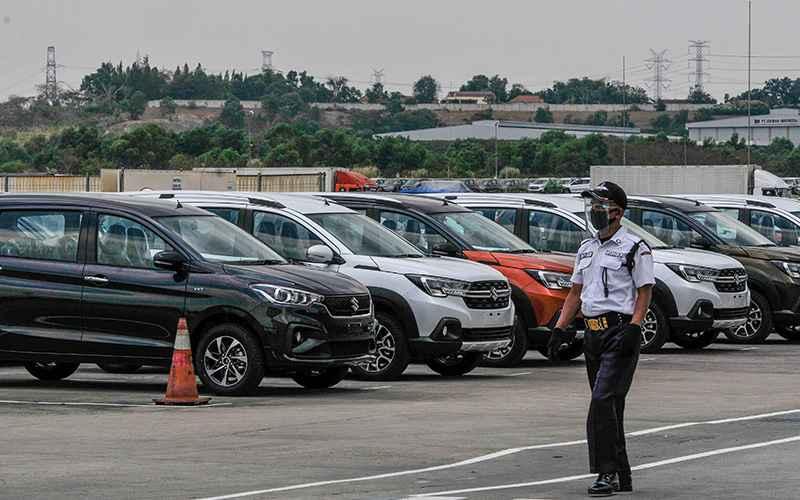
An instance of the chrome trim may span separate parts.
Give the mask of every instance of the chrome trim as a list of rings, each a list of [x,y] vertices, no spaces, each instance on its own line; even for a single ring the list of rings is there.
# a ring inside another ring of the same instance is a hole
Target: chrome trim
[[[491,290],[487,290],[485,291],[467,291],[461,296],[465,298],[493,298],[491,294]],[[507,297],[511,295],[511,289],[495,289],[495,293],[498,298],[503,298]]]
[[[712,328],[722,328],[722,329],[739,327],[747,323],[748,317],[741,317],[743,318],[738,318],[719,320],[714,320],[712,324]]]
[[[465,352],[489,352],[507,347],[511,342],[510,337],[509,339],[489,341],[468,341],[462,342],[461,348],[458,350]]]
[[[374,315],[374,311],[373,306],[374,304],[370,297],[370,309],[368,313],[363,314],[359,315],[345,316],[339,316],[333,315],[324,303],[324,298],[323,301],[318,303],[325,309],[331,318],[338,319],[353,319],[364,318],[369,317]]]
[[[344,365],[357,364],[369,360],[375,356],[372,354],[367,354],[353,357],[339,358],[313,359],[300,358],[291,356],[283,353],[283,358],[286,360],[299,363],[315,364],[322,365],[335,365],[333,364]]]
[[[93,283],[104,284],[109,282],[109,279],[107,278],[102,277],[98,276],[86,276],[85,275],[84,280]]]

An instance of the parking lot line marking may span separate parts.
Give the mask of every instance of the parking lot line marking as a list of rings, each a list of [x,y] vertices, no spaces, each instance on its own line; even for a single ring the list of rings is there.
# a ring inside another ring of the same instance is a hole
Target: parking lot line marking
[[[203,408],[223,406],[229,406],[233,403],[211,403],[206,405],[196,406],[156,406],[152,404],[139,404],[117,403],[87,402],[59,402],[37,401],[5,400],[0,400],[0,404],[23,405],[63,406],[80,406],[103,407],[138,407],[158,409],[166,408],[173,409],[180,409]]]
[[[792,437],[740,446],[719,449],[652,462],[632,467],[632,470],[643,470],[720,455],[777,445],[800,441],[800,435]],[[416,498],[435,498],[436,496],[500,490],[552,484],[592,478],[596,474],[583,474],[536,481],[489,486],[416,495]]]
[[[758,347],[753,346],[749,347],[742,347],[737,350],[741,351],[746,351],[757,350],[760,348]]]
[[[374,475],[340,479],[326,480],[280,487],[236,493],[212,497],[205,497],[198,500],[223,500],[253,496],[333,485],[384,479],[410,475],[440,471],[484,462],[525,451],[587,444],[585,438],[584,440],[567,441],[526,446],[506,449],[452,463],[416,469],[392,472]],[[661,432],[674,429],[703,425],[716,425],[800,413],[800,409],[794,409],[769,413],[717,420],[690,422],[640,430],[625,434],[629,436],[639,436]],[[579,478],[594,477],[594,475],[587,475]]]
[[[503,376],[510,377],[515,377],[519,376],[528,375],[532,373],[532,372],[528,371],[530,372],[524,372],[509,374]]]
[[[365,387],[361,388],[361,390],[377,390],[388,389],[392,387],[393,386],[387,385],[383,386],[379,386]]]
[[[640,358],[639,360],[640,362],[645,361],[652,361],[656,359],[657,358],[653,358],[647,357],[649,358]]]

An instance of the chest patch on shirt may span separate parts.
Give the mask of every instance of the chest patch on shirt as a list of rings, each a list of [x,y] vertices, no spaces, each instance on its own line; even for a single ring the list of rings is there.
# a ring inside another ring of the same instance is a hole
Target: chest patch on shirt
[[[606,256],[614,257],[619,258],[624,258],[626,257],[626,253],[617,251],[609,250],[608,249],[605,253]]]

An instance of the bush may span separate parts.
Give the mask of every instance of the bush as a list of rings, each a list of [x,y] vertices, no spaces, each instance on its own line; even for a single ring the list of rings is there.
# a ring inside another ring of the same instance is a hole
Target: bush
[[[552,194],[559,193],[563,193],[563,187],[559,181],[555,179],[549,179],[545,184],[543,190],[544,193]]]
[[[554,120],[552,112],[546,107],[539,107],[536,111],[532,120],[537,123],[553,123]]]

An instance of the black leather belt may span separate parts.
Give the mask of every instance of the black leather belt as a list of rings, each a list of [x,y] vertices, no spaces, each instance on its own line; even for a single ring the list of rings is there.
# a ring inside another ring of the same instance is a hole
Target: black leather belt
[[[584,317],[584,322],[586,326],[587,330],[595,332],[600,331],[604,331],[618,325],[631,322],[630,321],[633,316],[624,314],[612,312],[597,316],[591,317]]]

